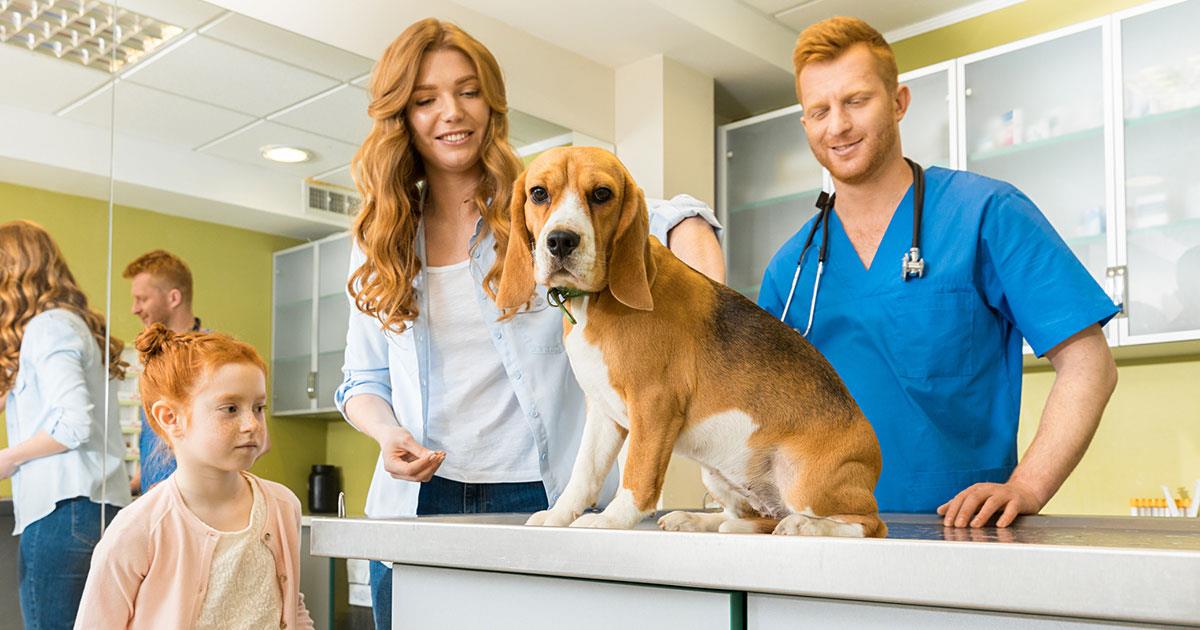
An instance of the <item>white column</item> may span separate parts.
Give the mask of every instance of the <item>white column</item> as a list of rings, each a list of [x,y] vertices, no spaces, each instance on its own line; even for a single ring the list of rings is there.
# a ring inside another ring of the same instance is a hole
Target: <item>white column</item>
[[[683,192],[711,204],[715,203],[714,176],[715,127],[712,78],[662,55],[655,55],[618,68],[615,73],[616,87],[615,126],[616,152],[650,198],[667,198]]]
[[[615,126],[616,153],[649,198],[668,198],[681,193],[687,193],[711,205],[715,203],[714,175],[715,127],[712,78],[660,54],[617,68],[615,74],[616,87]],[[675,457],[669,467],[659,507],[663,509],[702,507],[705,490],[701,483],[698,465],[685,458]],[[624,463],[624,451],[619,461]]]

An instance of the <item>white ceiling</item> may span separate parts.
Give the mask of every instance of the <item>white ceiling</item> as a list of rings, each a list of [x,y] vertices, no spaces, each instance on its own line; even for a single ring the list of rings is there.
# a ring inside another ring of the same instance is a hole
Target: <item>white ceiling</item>
[[[116,116],[117,148],[118,166],[127,147],[138,146],[143,163],[164,171],[164,180],[184,181],[190,169],[272,183],[273,197],[256,203],[299,216],[299,181],[308,176],[351,188],[347,165],[372,123],[366,114],[371,59],[409,22],[431,14],[458,22],[493,49],[504,67],[512,104],[570,123],[564,126],[511,109],[510,138],[517,147],[575,130],[611,136],[611,103],[581,108],[580,88],[595,83],[597,95],[611,95],[613,70],[649,56],[663,54],[714,78],[719,120],[730,120],[793,104],[790,56],[797,32],[812,22],[839,14],[856,14],[892,36],[908,35],[1005,6],[1020,0],[916,0],[909,2],[835,0],[427,0],[413,4],[384,0],[357,0],[353,5],[315,0],[213,0],[120,0],[120,6],[184,28],[184,34],[119,75],[116,87]],[[39,128],[50,129],[54,119],[107,128],[113,99],[109,74],[0,44],[0,66],[6,70],[0,105],[40,113]],[[266,144],[291,144],[312,151],[315,159],[297,166],[263,161],[258,150]],[[0,151],[0,158],[19,159],[29,151]],[[231,190],[251,191],[255,186],[229,184]],[[222,207],[237,208],[237,200],[225,198]],[[150,189],[154,183],[143,178],[138,185]],[[285,192],[293,180],[296,194]]]
[[[188,160],[205,156],[240,165],[233,171],[261,182],[292,178],[296,192],[285,197],[293,214],[300,215],[300,181],[319,176],[321,181],[353,189],[347,165],[370,128],[367,87],[373,60],[197,0],[120,0],[120,6],[184,28],[184,33],[148,58],[118,74],[115,84],[116,117],[112,117],[114,83],[108,73],[0,43],[0,67],[5,68],[5,88],[0,91],[0,104],[38,114],[41,133],[50,136],[61,130],[63,160],[44,159],[48,175],[38,182],[62,176],[67,153],[84,151],[83,144],[70,138],[70,126],[53,120],[73,121],[106,130],[114,120],[117,135],[115,170],[131,175],[123,184],[145,176],[129,174],[135,146],[144,154],[147,140],[155,144],[154,151],[175,151],[179,158],[155,163],[163,181],[177,181],[193,165]],[[561,134],[568,129],[516,111],[510,116],[511,139],[517,147]],[[274,144],[297,146],[312,152],[313,159],[300,164],[277,164],[261,158],[260,147]],[[237,205],[222,201],[230,216],[215,216],[211,219],[248,227],[279,226],[295,235],[310,235],[309,229],[294,223],[265,221],[238,216]],[[7,147],[0,140],[0,158],[29,160],[26,149]],[[8,169],[4,179],[12,180],[20,172],[26,179],[34,164]],[[17,117],[0,120],[0,134],[12,145],[14,135],[4,128]],[[328,233],[333,227],[322,222],[317,233]],[[42,148],[37,161],[54,152]],[[141,180],[138,185],[147,191],[154,185]],[[185,204],[191,217],[196,203]],[[216,168],[211,161],[202,163],[206,169]],[[99,155],[109,151],[96,146]]]
[[[794,104],[790,55],[799,32],[813,23],[841,14],[863,18],[892,41],[1013,4],[1022,0],[913,0],[905,2],[874,0],[612,0],[453,0],[453,4],[461,5],[613,69],[652,55],[663,54],[715,78],[717,117],[732,120]]]
[[[1009,4],[1014,4],[1019,0],[983,2],[976,0],[910,0],[906,2],[849,0],[740,0],[785,26],[797,32],[814,23],[833,16],[842,15],[861,17],[882,33],[894,35],[890,39],[898,39],[911,27],[977,5],[975,12],[985,12]]]

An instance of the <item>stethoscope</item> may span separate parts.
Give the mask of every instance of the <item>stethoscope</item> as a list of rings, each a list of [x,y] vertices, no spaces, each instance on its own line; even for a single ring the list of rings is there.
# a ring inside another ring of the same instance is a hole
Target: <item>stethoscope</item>
[[[828,250],[828,220],[835,203],[836,192],[832,194],[822,190],[815,205],[820,212],[808,234],[798,259],[790,290],[780,319],[785,322],[795,291],[806,254],[812,244],[817,230],[821,228],[823,235],[818,254],[818,261],[807,324],[802,336],[807,337],[812,327],[818,291]],[[911,277],[923,277],[925,262],[921,256],[920,245],[921,224],[923,211],[924,173],[922,167],[912,160],[905,158],[912,171],[913,177],[913,205],[914,211],[911,249],[902,256],[902,280],[906,281]]]

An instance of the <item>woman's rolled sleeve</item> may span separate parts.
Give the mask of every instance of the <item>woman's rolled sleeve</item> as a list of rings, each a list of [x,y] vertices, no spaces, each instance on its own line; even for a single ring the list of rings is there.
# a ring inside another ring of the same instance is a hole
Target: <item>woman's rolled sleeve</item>
[[[669,200],[647,199],[650,223],[650,233],[658,238],[664,245],[668,245],[667,236],[670,230],[686,219],[695,216],[699,216],[712,226],[715,233],[719,236],[722,229],[714,210],[705,203],[687,194],[679,194]]]
[[[84,371],[85,343],[95,343],[91,337],[83,339],[77,330],[64,320],[55,316],[33,319],[27,329],[22,352],[27,352],[30,360],[25,364],[34,371],[43,399],[48,402],[47,415],[39,424],[53,439],[69,449],[77,448],[91,439],[94,423],[93,414],[95,402],[91,400]]]
[[[350,312],[343,368],[344,380],[335,392],[335,406],[353,426],[345,411],[345,404],[355,396],[367,394],[376,395],[390,403],[392,390],[390,378],[388,344],[379,320],[360,311],[353,297],[347,294],[350,305]],[[366,259],[356,243],[351,252],[350,274],[357,270]]]

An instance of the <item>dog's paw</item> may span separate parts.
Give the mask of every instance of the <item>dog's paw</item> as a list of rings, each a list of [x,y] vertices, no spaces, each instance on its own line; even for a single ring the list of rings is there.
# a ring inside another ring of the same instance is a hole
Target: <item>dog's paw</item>
[[[620,525],[615,523],[602,512],[596,513],[587,513],[580,516],[570,523],[569,527],[576,528],[620,529],[624,529]]]
[[[526,521],[526,525],[531,526],[565,527],[572,524],[578,515],[566,510],[560,510],[550,509],[541,511],[535,513]]]
[[[779,535],[820,536],[853,537],[863,537],[863,529],[861,525],[846,523],[830,518],[824,518],[800,514],[791,514],[778,523],[773,533]]]
[[[673,511],[658,519],[657,523],[660,529],[667,531],[698,532],[716,532],[726,519],[722,513],[700,513],[681,511]]]

